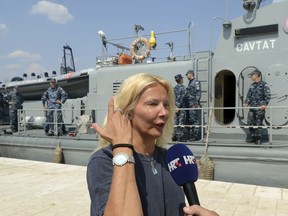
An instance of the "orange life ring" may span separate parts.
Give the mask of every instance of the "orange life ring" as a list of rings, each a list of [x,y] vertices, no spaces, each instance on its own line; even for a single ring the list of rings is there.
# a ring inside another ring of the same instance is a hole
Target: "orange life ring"
[[[146,38],[142,37],[140,37],[136,39],[131,43],[130,50],[130,52],[133,58],[138,60],[141,61],[146,58],[150,55],[150,48],[151,50],[149,42]],[[137,43],[140,43],[138,42],[146,44],[145,45],[146,49],[145,53],[140,53],[143,55],[137,55],[135,51],[135,47]]]

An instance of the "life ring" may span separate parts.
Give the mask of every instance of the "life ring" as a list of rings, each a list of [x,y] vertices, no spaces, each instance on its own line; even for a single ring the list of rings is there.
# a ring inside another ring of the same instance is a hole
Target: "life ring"
[[[137,60],[141,61],[146,58],[150,55],[150,48],[151,50],[149,42],[146,38],[142,37],[140,37],[136,39],[131,43],[130,50],[130,52],[133,58]],[[142,43],[140,44],[144,43],[146,48],[146,49],[145,53],[142,53],[141,51],[141,55],[137,55],[135,51],[136,45],[138,43]]]

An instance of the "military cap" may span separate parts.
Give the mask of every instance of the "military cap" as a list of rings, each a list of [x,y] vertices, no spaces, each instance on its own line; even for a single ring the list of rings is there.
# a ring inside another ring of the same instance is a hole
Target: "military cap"
[[[52,78],[48,81],[51,83],[56,82],[56,79],[54,78]]]
[[[249,74],[250,76],[250,78],[253,74],[257,74],[259,77],[261,75],[261,71],[260,71],[256,68]]]
[[[181,74],[177,74],[174,78],[176,79],[174,80],[178,80],[183,79],[183,76]]]
[[[194,71],[192,70],[188,70],[186,73],[186,75],[190,73],[190,74],[194,74]]]

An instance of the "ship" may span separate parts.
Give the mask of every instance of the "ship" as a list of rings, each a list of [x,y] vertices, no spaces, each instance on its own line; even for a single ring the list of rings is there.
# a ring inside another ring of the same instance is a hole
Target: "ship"
[[[88,89],[84,96],[68,99],[62,108],[64,119],[69,135],[56,137],[46,137],[42,128],[43,122],[43,112],[40,101],[26,101],[23,105],[23,110],[19,110],[19,132],[11,134],[8,128],[2,128],[0,138],[0,156],[51,162],[55,161],[55,151],[61,147],[61,162],[66,163],[86,166],[92,152],[98,147],[99,137],[90,127],[92,122],[103,123],[107,110],[108,99],[116,93],[123,80],[136,73],[145,72],[161,76],[174,83],[174,76],[179,73],[185,74],[190,69],[194,70],[196,78],[200,81],[202,94],[201,101],[200,118],[201,140],[184,142],[193,152],[203,170],[207,168],[210,173],[207,178],[220,181],[288,188],[288,135],[287,131],[288,123],[288,88],[286,88],[288,80],[288,66],[286,57],[288,53],[288,0],[274,1],[265,7],[261,7],[262,0],[243,0],[244,15],[231,20],[215,16],[211,21],[211,25],[217,19],[222,20],[222,28],[215,51],[194,51],[191,47],[191,25],[186,29],[170,31],[182,33],[188,36],[187,55],[174,56],[173,52],[177,47],[171,41],[166,43],[171,52],[161,61],[154,57],[161,44],[149,43],[152,36],[156,36],[158,41],[165,32],[143,33],[144,29],[141,25],[134,25],[135,34],[124,39],[129,41],[127,46],[116,38],[109,40],[103,31],[98,31],[102,41],[102,56],[97,58],[95,68],[88,73]],[[269,86],[271,90],[271,100],[267,108],[263,128],[263,138],[261,146],[245,142],[249,129],[247,122],[248,109],[243,104],[251,81],[249,74],[256,68],[262,71],[262,78]],[[110,55],[107,50],[107,46],[116,47],[118,52],[114,55]],[[166,147],[180,143],[171,140]],[[207,161],[208,168],[204,166]]]
[[[47,89],[49,87],[49,83],[51,79],[56,79],[57,83],[63,87],[67,92],[70,98],[77,98],[86,96],[89,88],[88,84],[89,84],[88,78],[89,76],[89,69],[78,71],[76,71],[73,54],[72,48],[67,44],[63,46],[63,55],[62,62],[60,68],[60,74],[53,70],[51,74],[47,72],[40,74],[31,73],[31,77],[29,79],[27,73],[23,74],[23,77],[13,77],[10,82],[0,83],[0,93],[5,94],[13,90],[14,87],[17,86],[21,92],[25,101],[31,101],[40,100],[42,95]]]

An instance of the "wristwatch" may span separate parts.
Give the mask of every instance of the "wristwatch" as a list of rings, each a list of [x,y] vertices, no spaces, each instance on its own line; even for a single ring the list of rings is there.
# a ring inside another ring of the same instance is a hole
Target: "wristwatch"
[[[119,153],[114,156],[112,162],[113,160],[113,165],[119,166],[123,166],[128,163],[134,163],[135,165],[135,160],[133,156],[131,155],[128,156],[127,154],[121,152]]]

